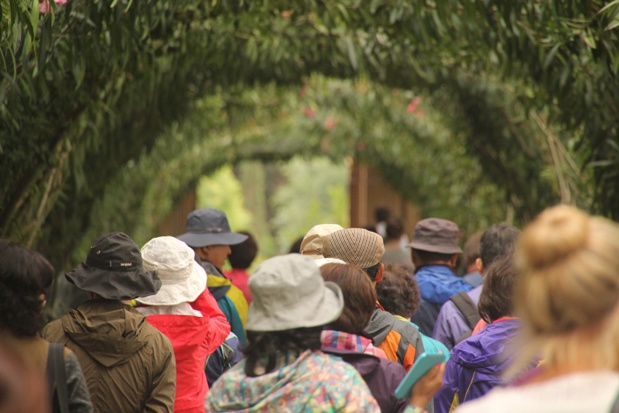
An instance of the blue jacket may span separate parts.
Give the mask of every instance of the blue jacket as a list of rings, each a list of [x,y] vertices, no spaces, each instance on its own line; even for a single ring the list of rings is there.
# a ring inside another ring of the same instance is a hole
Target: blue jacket
[[[473,287],[462,279],[454,274],[449,267],[441,265],[428,265],[420,268],[415,274],[421,296],[424,301],[438,304],[442,304],[448,300],[452,296],[460,292],[466,291],[470,291]]]
[[[506,319],[489,325],[477,334],[466,339],[454,347],[451,353],[451,357],[446,366],[443,386],[436,395],[434,401],[436,413],[448,413],[451,407],[483,396],[494,387],[503,383],[503,373],[513,360],[515,352],[510,347],[519,332],[520,323],[519,319]]]

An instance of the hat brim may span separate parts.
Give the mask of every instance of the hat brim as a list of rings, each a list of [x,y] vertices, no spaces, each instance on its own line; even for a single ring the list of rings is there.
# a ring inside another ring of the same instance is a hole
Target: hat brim
[[[451,254],[462,253],[462,251],[459,247],[455,246],[449,246],[435,245],[418,242],[414,241],[407,245],[408,247],[419,250],[431,252],[447,254]]]
[[[344,300],[342,292],[339,286],[335,282],[324,281],[325,288],[323,298],[318,305],[310,311],[302,307],[290,309],[290,314],[283,318],[279,319],[266,316],[261,311],[252,311],[253,301],[250,305],[249,311],[247,319],[246,329],[252,331],[281,331],[302,328],[316,327],[326,325],[338,319],[344,308]],[[298,311],[300,314],[293,314]]]
[[[89,266],[84,263],[82,263],[72,271],[65,274],[66,279],[79,288],[85,291],[94,293],[106,299],[119,300],[124,300],[133,299],[142,296],[156,294],[161,287],[162,283],[157,275],[156,271],[149,271],[143,268],[139,268],[132,271],[115,271],[105,270]]]
[[[234,245],[239,244],[247,239],[247,235],[232,232],[224,233],[209,233],[185,232],[185,233],[175,237],[184,242],[189,246],[198,248],[213,245]]]
[[[163,280],[163,284],[159,291],[154,295],[138,298],[139,303],[149,305],[175,305],[187,302],[194,302],[204,291],[207,284],[207,276],[205,271],[197,262],[193,262],[193,269],[192,273],[184,282],[173,284],[165,284],[165,278],[162,273]]]

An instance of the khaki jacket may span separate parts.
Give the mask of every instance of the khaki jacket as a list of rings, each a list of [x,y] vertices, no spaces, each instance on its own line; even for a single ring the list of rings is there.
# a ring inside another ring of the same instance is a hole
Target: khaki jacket
[[[118,301],[108,300],[90,300],[73,310],[67,315],[48,324],[43,330],[43,337],[49,341],[62,343],[76,354],[84,373],[87,382],[95,412],[121,412],[125,413],[138,412],[172,412],[174,408],[176,367],[172,346],[167,338],[156,329],[146,322],[145,317],[132,308]]]

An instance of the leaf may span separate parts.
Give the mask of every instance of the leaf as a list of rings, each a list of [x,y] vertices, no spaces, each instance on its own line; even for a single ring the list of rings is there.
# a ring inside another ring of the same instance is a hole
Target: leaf
[[[358,64],[356,54],[353,43],[351,37],[347,37],[345,40],[347,48],[348,55],[352,68],[356,71],[358,68]]]

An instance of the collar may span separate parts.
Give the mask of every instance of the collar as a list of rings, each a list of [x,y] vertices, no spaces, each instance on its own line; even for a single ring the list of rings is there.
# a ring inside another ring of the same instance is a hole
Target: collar
[[[348,351],[373,355],[381,358],[385,358],[383,351],[373,345],[371,339],[354,334],[332,330],[323,330],[321,333],[321,343],[323,348]]]
[[[494,324],[505,321],[516,319],[518,317],[514,317],[504,316],[506,317],[502,317],[493,321],[491,324]]]

